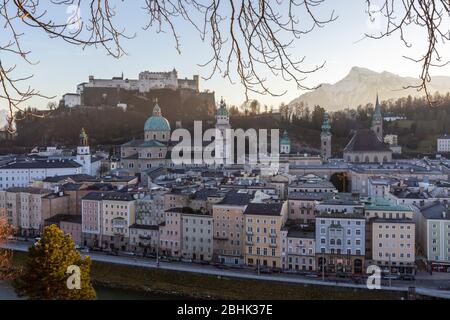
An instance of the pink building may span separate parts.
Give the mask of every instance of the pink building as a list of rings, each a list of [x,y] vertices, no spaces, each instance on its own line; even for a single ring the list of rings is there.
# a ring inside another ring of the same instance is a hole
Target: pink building
[[[102,202],[103,194],[96,192],[91,192],[82,198],[81,202],[82,214],[81,213],[82,221],[82,225],[83,245],[91,247],[100,247],[101,243],[102,227]]]
[[[290,192],[288,198],[288,219],[293,220],[299,223],[306,224],[314,223],[315,219],[315,215],[314,213],[316,204],[326,198],[329,195],[325,193],[312,193],[294,192]]]
[[[45,225],[50,225],[54,224],[58,226],[65,234],[71,236],[76,245],[81,245],[82,239],[82,226],[81,228],[82,223],[80,215],[60,214],[45,220]]]

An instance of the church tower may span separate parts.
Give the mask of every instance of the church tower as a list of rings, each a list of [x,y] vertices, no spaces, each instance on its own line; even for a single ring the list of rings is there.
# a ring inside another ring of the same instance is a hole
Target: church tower
[[[88,142],[88,136],[84,128],[82,128],[79,137],[79,145],[77,148],[76,162],[80,164],[82,167],[83,174],[87,174],[91,175],[92,174],[91,169],[92,163],[92,159]]]
[[[375,133],[380,141],[383,141],[383,120],[381,110],[381,106],[380,106],[378,94],[377,95],[375,109],[373,114],[371,130]]]
[[[90,154],[90,150],[88,142],[88,136],[84,128],[82,128],[79,137],[79,144],[77,148],[77,155],[88,155]]]
[[[216,141],[222,144],[223,146],[222,151],[221,149],[220,154],[216,154],[216,158],[224,159],[223,160],[223,164],[225,164],[226,154],[226,130],[231,128],[229,120],[229,114],[225,103],[223,99],[223,97],[220,102],[220,105],[218,111],[217,109],[216,118],[216,130],[219,130],[221,134],[221,137],[216,137]]]
[[[291,141],[288,135],[287,130],[285,130],[281,139],[280,144],[280,153],[283,154],[290,154],[291,150]]]
[[[332,139],[331,131],[331,127],[329,121],[329,117],[327,113],[325,113],[323,123],[321,129],[321,155],[325,161],[332,157],[331,156],[331,137]]]

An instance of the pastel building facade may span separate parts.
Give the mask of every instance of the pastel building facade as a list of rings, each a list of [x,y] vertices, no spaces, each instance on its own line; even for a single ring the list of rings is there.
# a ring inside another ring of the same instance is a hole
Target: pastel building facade
[[[182,235],[183,239],[182,254],[182,258],[194,261],[211,261],[213,256],[213,229],[214,225],[213,220],[213,216],[208,213],[203,213],[199,211],[193,211],[191,212],[186,212],[182,214]]]
[[[282,228],[287,219],[287,202],[281,203],[250,203],[244,212],[245,230],[246,237],[245,242],[245,263],[249,266],[259,266],[273,268],[282,268],[283,265],[282,260],[283,245]]]

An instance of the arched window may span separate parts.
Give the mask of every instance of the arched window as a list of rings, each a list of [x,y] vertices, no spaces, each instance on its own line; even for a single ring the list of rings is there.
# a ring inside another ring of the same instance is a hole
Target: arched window
[[[374,156],[374,162],[377,163],[379,162],[379,160],[378,156]]]
[[[387,156],[384,156],[383,158],[383,162],[388,162],[388,160]]]
[[[360,162],[359,156],[355,156],[355,162],[358,162],[356,163]]]
[[[370,161],[369,156],[366,156],[364,162],[369,163]]]

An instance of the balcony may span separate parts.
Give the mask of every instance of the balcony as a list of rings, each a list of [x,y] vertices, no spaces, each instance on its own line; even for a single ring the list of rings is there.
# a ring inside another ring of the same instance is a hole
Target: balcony
[[[271,238],[277,238],[277,234],[275,233],[276,234],[270,233],[269,236]]]
[[[249,235],[253,235],[253,231],[248,231],[247,229],[246,234]]]
[[[268,245],[272,248],[276,248],[277,246],[277,244],[275,243],[271,243]]]
[[[246,240],[245,244],[246,242],[246,245],[253,245],[254,244],[253,241],[250,241]]]

